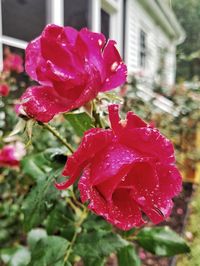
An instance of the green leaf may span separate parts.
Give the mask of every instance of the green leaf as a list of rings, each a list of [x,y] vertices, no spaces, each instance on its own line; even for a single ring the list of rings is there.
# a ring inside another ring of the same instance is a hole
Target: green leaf
[[[64,257],[66,253],[67,248],[69,244],[69,242],[65,239],[61,237],[55,236],[49,236],[47,237],[42,239],[37,242],[37,244],[33,250],[31,256],[31,261],[28,266],[38,266],[42,265],[47,266],[45,265],[52,266],[63,266],[65,265],[64,261]]]
[[[51,210],[57,198],[59,192],[57,190],[53,185],[54,178],[52,173],[48,178],[37,183],[38,184],[34,187],[33,187],[31,191],[25,199],[22,206],[22,210],[24,214],[24,227],[26,231],[28,231],[34,227],[40,224]]]
[[[8,266],[27,266],[30,261],[30,254],[27,248],[22,246],[18,246],[16,247],[15,247],[3,249],[0,252],[0,257],[2,261],[3,262]]]
[[[72,238],[76,228],[74,224],[75,222],[74,218],[75,220],[74,214],[70,208],[66,208],[66,206],[65,202],[63,202],[59,201],[59,202],[53,209],[49,214],[45,222],[47,233],[51,235],[59,232],[61,235],[62,236],[68,239],[70,239]]]
[[[83,112],[84,113],[69,113],[65,114],[65,117],[66,119],[70,124],[73,128],[76,134],[81,137],[84,133],[87,130],[91,128],[92,128],[93,124],[93,120],[87,113]]]
[[[131,266],[140,266],[141,264],[140,260],[135,251],[133,246],[131,245],[127,245],[129,246],[124,247],[118,251],[117,255],[118,259],[118,266],[122,266],[126,265]]]
[[[112,229],[112,226],[101,217],[93,214],[91,213],[89,213],[87,218],[83,224],[83,228],[87,230],[88,231],[92,231],[90,230],[95,231],[93,230],[97,231],[101,230],[106,231],[110,231],[111,233]]]
[[[140,231],[137,236],[139,244],[145,249],[149,251],[154,254],[161,256],[174,256],[174,255],[182,253],[186,253],[190,251],[190,249],[184,239],[183,239],[177,234],[168,227],[164,226],[166,227],[161,227],[145,228]]]
[[[45,174],[46,166],[49,162],[48,161],[44,156],[43,154],[39,153],[39,154],[28,156],[25,157],[21,162],[22,169],[23,173],[28,175],[33,178],[34,181],[40,181],[44,179]]]
[[[28,245],[32,251],[34,249],[36,244],[39,240],[47,237],[47,234],[45,230],[41,228],[35,228],[37,229],[32,229],[28,234],[27,239]]]
[[[91,263],[95,261],[100,261],[112,253],[127,245],[127,241],[123,240],[119,235],[113,233],[109,233],[105,231],[95,231],[93,232],[85,232],[81,234],[78,238],[74,247],[74,253],[82,258],[86,266],[87,265],[97,265]]]

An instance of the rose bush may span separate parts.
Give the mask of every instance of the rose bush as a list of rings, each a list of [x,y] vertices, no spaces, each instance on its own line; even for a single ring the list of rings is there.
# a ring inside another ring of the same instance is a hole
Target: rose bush
[[[4,52],[5,56],[3,63],[3,71],[8,72],[13,71],[19,74],[20,73],[24,71],[23,63],[23,59],[18,54],[10,52],[10,51],[7,47]]]
[[[24,156],[26,153],[24,144],[21,143],[21,142],[17,142],[13,144],[5,145],[0,151],[0,167],[15,167],[19,166],[21,160]]]
[[[134,242],[148,251],[159,256],[171,256],[189,251],[189,248],[182,238],[166,227],[157,227],[130,228],[145,224],[145,214],[156,224],[169,216],[173,204],[171,199],[181,190],[181,178],[178,171],[174,165],[175,161],[173,147],[170,141],[160,134],[158,130],[147,124],[130,111],[125,120],[121,121],[118,113],[119,105],[110,105],[109,110],[111,129],[105,129],[107,122],[107,115],[104,109],[104,103],[120,100],[116,95],[109,93],[103,94],[86,105],[86,112],[78,110],[59,116],[50,123],[37,123],[33,119],[46,122],[58,114],[79,107],[97,96],[98,92],[107,91],[121,84],[126,79],[126,67],[120,57],[113,41],[106,42],[103,35],[83,29],[79,32],[69,27],[49,25],[44,30],[41,36],[29,44],[26,51],[26,69],[28,74],[41,85],[29,87],[23,95],[17,109],[22,114],[29,117],[20,116],[17,123],[12,104],[16,102],[15,93],[1,99],[3,111],[0,118],[1,129],[0,134],[0,172],[1,208],[0,239],[3,247],[0,252],[0,265],[68,265],[83,264],[87,266],[106,265],[107,258],[114,253],[117,258],[119,266],[130,265],[140,265],[140,260],[134,249]],[[22,87],[15,71],[11,70],[3,72],[1,84],[7,83],[12,91]],[[80,177],[78,188],[75,184],[67,191],[60,191],[54,187],[68,157],[63,174],[70,177],[66,182],[55,185],[60,189],[66,189]],[[27,156],[22,158],[25,153],[24,146],[18,143],[21,138],[26,145]],[[24,76],[23,82],[28,87],[29,80]],[[74,151],[83,136],[82,142],[76,152]],[[123,230],[113,229],[112,224]],[[10,141],[16,143],[6,145]],[[11,127],[16,124],[11,133]],[[127,232],[121,231],[131,229]]]
[[[8,85],[4,83],[5,84],[0,84],[0,96],[8,96],[8,95],[10,91],[10,89]]]
[[[173,204],[171,199],[181,191],[182,183],[180,174],[175,165],[174,149],[172,143],[167,139],[156,129],[148,125],[132,112],[128,113],[125,121],[120,120],[118,112],[119,105],[109,105],[109,116],[112,129],[102,129],[98,128],[92,129],[86,132],[79,147],[75,153],[68,159],[62,175],[71,177],[66,182],[55,185],[60,189],[65,189],[72,185],[80,175],[79,188],[82,201],[85,202],[89,201],[88,207],[97,214],[103,216],[107,221],[124,230],[128,230],[135,226],[140,226],[145,222],[142,217],[143,212],[155,223],[159,223],[168,217],[171,212]]]
[[[17,107],[19,113],[23,110],[31,117],[43,122],[47,122],[53,118],[56,114],[78,108],[96,97],[99,92],[108,91],[124,83],[126,79],[126,75],[127,69],[120,56],[117,50],[115,41],[111,40],[106,41],[104,34],[92,32],[85,28],[79,31],[79,32],[73,28],[69,27],[62,27],[54,25],[47,25],[40,36],[28,44],[26,51],[26,72],[35,80],[39,82],[40,86],[33,86],[28,88],[21,98],[21,105]]]

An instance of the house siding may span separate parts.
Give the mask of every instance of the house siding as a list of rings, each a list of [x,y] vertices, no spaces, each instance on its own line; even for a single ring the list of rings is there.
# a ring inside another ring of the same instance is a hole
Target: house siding
[[[136,0],[127,0],[126,11],[126,39],[125,56],[125,60],[128,66],[129,75],[136,74],[139,72],[151,83],[158,80],[157,70],[158,72],[160,61],[160,49],[164,48],[168,49],[165,55],[165,59],[162,82],[166,85],[173,85],[175,78],[176,60],[175,56],[176,50],[176,46],[164,31],[158,26],[154,20],[145,10],[140,3]],[[147,51],[146,64],[145,68],[141,68],[139,63],[140,41],[140,31],[141,29],[145,31],[147,35]]]

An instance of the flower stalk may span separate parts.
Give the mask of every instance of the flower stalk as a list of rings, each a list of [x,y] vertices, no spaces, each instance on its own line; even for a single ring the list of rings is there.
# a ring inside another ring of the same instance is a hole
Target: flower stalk
[[[65,147],[67,147],[70,152],[73,153],[74,151],[71,145],[68,143],[67,142],[64,138],[64,137],[60,135],[60,133],[56,130],[57,129],[53,127],[47,123],[45,123],[39,122],[39,126],[40,125],[44,128],[46,129],[54,135]]]
[[[81,214],[79,221],[76,225],[76,230],[70,243],[67,247],[66,254],[64,258],[64,259],[65,264],[68,260],[73,248],[73,244],[74,245],[79,233],[81,232],[81,227],[86,218],[87,218],[88,212],[86,208],[85,207]]]

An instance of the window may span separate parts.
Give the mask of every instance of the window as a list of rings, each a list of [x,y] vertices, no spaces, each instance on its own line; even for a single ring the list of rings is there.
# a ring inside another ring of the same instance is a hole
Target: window
[[[146,64],[147,48],[146,40],[147,38],[146,33],[142,30],[140,30],[140,66],[143,68],[145,68]]]
[[[123,0],[0,0],[0,70],[2,67],[3,45],[7,45],[18,48],[23,49],[26,47],[28,42],[39,35],[47,23],[53,23],[59,25],[67,25],[72,26],[79,30],[80,28],[85,27],[91,28],[92,30],[97,32],[102,31],[105,35],[105,36],[116,40],[118,44],[118,48],[120,51],[122,44],[122,28]]]
[[[15,38],[26,41],[29,41],[38,36],[44,27],[46,23],[46,14],[45,10],[46,2],[45,0],[3,0],[2,3],[2,33],[7,36]]]
[[[110,36],[110,14],[103,9],[101,7],[101,31],[105,36],[108,39]]]
[[[89,27],[89,0],[64,0],[64,25],[67,26],[71,26],[79,30],[84,27]]]

